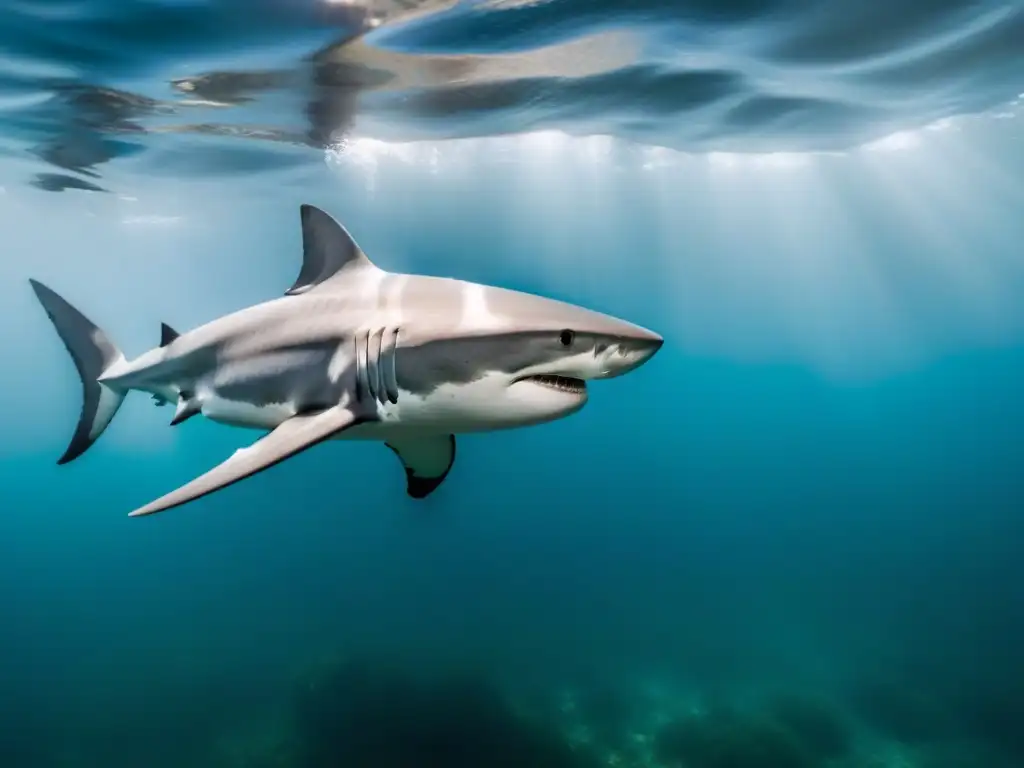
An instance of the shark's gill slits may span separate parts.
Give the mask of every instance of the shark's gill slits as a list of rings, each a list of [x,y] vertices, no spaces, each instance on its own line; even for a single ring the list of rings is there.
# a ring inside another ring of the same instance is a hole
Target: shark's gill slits
[[[396,371],[396,357],[398,338],[398,328],[379,327],[357,332],[354,336],[354,346],[356,381],[356,400],[375,399],[382,405],[397,403],[399,394]]]
[[[520,381],[529,381],[560,391],[576,394],[583,394],[586,390],[586,385],[583,380],[564,376],[548,374],[540,374],[523,377]]]
[[[356,372],[355,381],[355,398],[357,402],[363,400],[368,394],[366,355],[368,344],[368,333],[362,332],[356,332],[354,335],[354,351]]]
[[[382,360],[380,367],[383,390],[388,400],[393,404],[398,402],[399,393],[396,370],[396,361],[398,346],[399,328],[394,328],[384,333],[382,345]]]
[[[380,328],[376,330],[368,332],[366,367],[370,398],[383,402],[383,387],[381,386],[379,366],[381,351],[381,343],[384,329]]]

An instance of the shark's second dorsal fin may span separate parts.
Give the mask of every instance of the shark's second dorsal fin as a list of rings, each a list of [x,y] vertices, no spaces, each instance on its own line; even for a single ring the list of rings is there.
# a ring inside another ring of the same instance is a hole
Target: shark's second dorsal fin
[[[161,323],[161,330],[160,347],[166,347],[181,335],[166,323]]]
[[[362,268],[374,266],[345,228],[324,211],[309,204],[303,204],[300,208],[303,245],[303,263],[299,276],[285,295],[295,295],[303,293],[329,280]]]

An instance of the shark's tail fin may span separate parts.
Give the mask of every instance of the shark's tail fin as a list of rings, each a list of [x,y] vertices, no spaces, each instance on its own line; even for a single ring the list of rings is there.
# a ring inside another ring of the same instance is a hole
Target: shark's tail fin
[[[123,401],[126,392],[100,382],[100,378],[125,357],[103,331],[56,293],[38,281],[30,280],[32,287],[73,359],[82,381],[83,389],[83,405],[76,429],[68,447],[57,464],[66,464],[84,453],[106,429]]]

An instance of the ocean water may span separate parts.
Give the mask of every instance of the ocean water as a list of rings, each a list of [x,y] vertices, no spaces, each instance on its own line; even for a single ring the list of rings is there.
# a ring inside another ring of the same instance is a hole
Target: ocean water
[[[1007,0],[503,0],[459,4],[442,0],[9,0],[0,11],[0,488],[0,768],[1011,768],[1024,763],[1024,286],[1024,5]],[[299,271],[299,204],[314,203],[342,221],[381,268],[485,282],[567,300],[656,329],[667,341],[652,361],[625,377],[596,383],[582,412],[546,426],[460,437],[458,461],[442,488],[424,502],[407,499],[402,468],[375,443],[327,443],[211,497],[149,518],[127,518],[127,512],[197,476],[255,437],[199,418],[169,430],[169,411],[134,393],[97,444],[73,464],[55,466],[76,422],[82,392],[72,363],[26,282],[32,276],[62,293],[134,356],[158,344],[161,321],[183,330],[284,292]]]

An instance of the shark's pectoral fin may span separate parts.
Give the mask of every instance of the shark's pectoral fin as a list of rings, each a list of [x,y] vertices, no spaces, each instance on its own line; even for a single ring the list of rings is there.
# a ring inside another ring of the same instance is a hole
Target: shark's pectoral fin
[[[422,499],[438,488],[448,475],[454,463],[456,452],[456,440],[453,434],[411,438],[393,439],[385,443],[400,459],[405,469],[407,480],[407,494],[413,498]]]
[[[357,411],[346,407],[336,406],[314,414],[296,416],[286,421],[250,446],[235,452],[232,456],[211,470],[168,494],[132,512],[129,516],[141,516],[165,510],[194,500],[260,472],[367,419]]]

